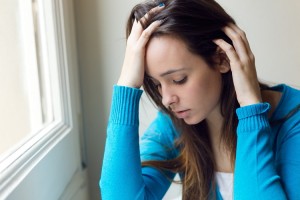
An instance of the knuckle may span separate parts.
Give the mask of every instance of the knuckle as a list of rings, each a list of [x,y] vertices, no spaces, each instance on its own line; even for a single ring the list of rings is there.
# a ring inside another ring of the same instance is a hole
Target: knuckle
[[[234,49],[232,45],[227,45],[226,47],[226,51],[231,52],[229,51],[234,51]]]
[[[246,38],[246,32],[245,31],[241,31],[241,33],[242,37]]]
[[[243,69],[243,65],[241,61],[239,60],[238,59],[235,63],[237,67],[238,65],[240,69]]]
[[[246,37],[246,33],[242,30],[239,30],[238,33],[241,37]]]
[[[251,63],[251,59],[248,57],[245,58],[240,62],[247,65]]]
[[[156,7],[155,7],[151,9],[150,10],[148,13],[149,14],[155,14],[158,8]]]
[[[249,60],[255,61],[255,57],[253,53],[251,53],[249,57],[251,59]]]
[[[149,39],[151,35],[151,32],[148,30],[144,30],[141,36],[142,37],[146,39]]]
[[[234,40],[241,40],[242,38],[242,36],[238,34],[234,34],[233,37]]]
[[[138,24],[138,25],[142,27],[142,25],[146,23],[147,19],[147,16],[142,17],[139,21]]]
[[[233,61],[231,63],[231,68],[237,70],[242,70],[243,69],[243,65],[242,65],[241,61],[237,60]]]
[[[151,14],[156,14],[160,9],[162,7],[155,7],[149,10],[151,11],[147,12]]]

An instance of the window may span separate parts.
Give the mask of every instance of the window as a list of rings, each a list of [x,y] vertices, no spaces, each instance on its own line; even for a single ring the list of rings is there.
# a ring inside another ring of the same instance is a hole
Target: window
[[[1,124],[0,129],[1,136],[0,147],[0,153],[1,157],[12,148],[16,147],[42,129],[45,124],[51,120],[51,111],[49,112],[43,104],[45,89],[41,83],[43,78],[40,74],[43,72],[42,67],[38,62],[38,38],[34,36],[38,36],[34,21],[33,9],[31,9],[30,1],[11,0],[5,2],[4,6],[0,7],[1,40],[0,51],[1,58],[0,61],[1,70],[0,77],[1,82],[0,86],[0,90],[2,94],[0,100],[0,108],[1,112],[0,117]]]
[[[80,121],[80,110],[76,79],[77,73],[74,44],[73,37],[72,22],[72,1],[66,0],[2,0],[0,8],[0,90],[1,94],[0,103],[0,133],[1,137],[0,144],[0,199],[58,199],[77,172],[81,170],[79,139]],[[32,193],[33,189],[40,192]],[[39,184],[39,180],[44,184]]]

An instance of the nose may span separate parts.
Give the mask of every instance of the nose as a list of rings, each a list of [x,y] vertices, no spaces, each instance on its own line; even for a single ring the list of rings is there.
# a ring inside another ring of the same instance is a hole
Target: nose
[[[178,98],[179,99],[175,92],[170,89],[171,88],[166,87],[162,87],[161,90],[162,101],[163,105],[167,108],[173,104],[178,102]]]

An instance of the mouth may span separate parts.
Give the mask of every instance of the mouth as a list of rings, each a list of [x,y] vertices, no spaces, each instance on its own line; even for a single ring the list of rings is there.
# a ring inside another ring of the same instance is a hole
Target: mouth
[[[190,111],[188,108],[187,110],[175,111],[173,111],[177,118],[185,118],[189,116]]]

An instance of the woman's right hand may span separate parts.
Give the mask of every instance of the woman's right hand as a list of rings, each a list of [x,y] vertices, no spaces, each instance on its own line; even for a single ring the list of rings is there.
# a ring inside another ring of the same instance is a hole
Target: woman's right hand
[[[127,44],[126,49],[125,56],[121,73],[117,84],[119,85],[137,88],[141,87],[143,83],[145,67],[145,57],[146,45],[151,35],[161,23],[161,21],[156,21],[151,24],[144,30],[141,24],[141,19],[143,22],[148,19],[149,14],[154,14],[162,10],[164,6],[160,5],[150,10],[146,15],[141,18],[139,22],[135,20],[130,34],[127,40]]]

